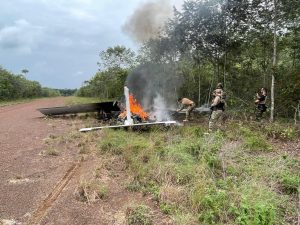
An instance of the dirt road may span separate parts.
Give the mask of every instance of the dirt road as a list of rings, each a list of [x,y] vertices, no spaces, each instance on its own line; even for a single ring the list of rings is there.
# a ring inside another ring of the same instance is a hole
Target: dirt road
[[[108,188],[109,196],[106,200],[90,204],[76,200],[76,191],[81,182],[90,178],[102,159],[87,154],[84,161],[78,159],[83,158],[79,153],[78,143],[70,143],[63,137],[72,134],[79,135],[78,140],[82,138],[77,130],[82,125],[79,119],[74,126],[74,120],[60,118],[48,119],[36,110],[38,108],[64,105],[66,99],[60,96],[59,98],[36,100],[32,102],[10,106],[0,108],[0,224],[34,224],[61,225],[68,224],[73,225],[92,224],[123,224],[126,211],[126,205],[131,202],[143,203],[151,207],[156,214],[155,224],[169,224],[170,220],[159,212],[158,208],[149,198],[137,193],[128,192],[122,184],[127,176],[119,164],[120,160],[118,159],[111,163],[115,174],[113,178],[104,175],[102,180]],[[59,139],[57,148],[63,149],[58,156],[50,151],[48,142],[55,138]]]
[[[64,105],[65,98],[55,98],[53,99],[46,99],[38,100],[28,103],[4,107],[0,107],[0,203],[0,219],[13,220],[23,222],[27,220],[30,214],[48,194],[64,172],[69,167],[72,160],[66,161],[62,163],[50,157],[43,157],[42,153],[45,149],[44,140],[51,134],[63,134],[67,127],[62,124],[62,120],[51,121],[41,118],[42,114],[37,111],[35,108]]]

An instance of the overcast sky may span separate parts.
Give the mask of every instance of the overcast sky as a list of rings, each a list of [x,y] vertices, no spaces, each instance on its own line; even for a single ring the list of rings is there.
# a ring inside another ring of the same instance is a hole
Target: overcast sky
[[[76,88],[80,87],[84,80],[90,79],[98,69],[97,64],[99,60],[99,52],[111,46],[120,45],[124,45],[135,50],[139,47],[130,37],[122,32],[122,28],[129,16],[133,14],[134,10],[145,0],[0,0],[0,66],[16,74],[20,74],[22,69],[28,69],[27,79],[39,81],[44,86],[55,88]],[[179,0],[171,0],[178,5]]]

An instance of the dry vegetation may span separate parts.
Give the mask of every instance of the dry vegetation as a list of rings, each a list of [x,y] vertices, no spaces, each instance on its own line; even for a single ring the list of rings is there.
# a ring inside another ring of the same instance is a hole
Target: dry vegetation
[[[154,128],[145,131],[105,130],[87,133],[72,132],[66,137],[49,137],[48,144],[53,147],[63,143],[79,147],[79,155],[101,158],[101,162],[93,173],[93,179],[81,182],[78,187],[75,196],[78,200],[89,203],[110,197],[109,187],[102,178],[117,179],[121,172],[127,174],[121,185],[131,192],[142,193],[148,196],[159,206],[160,210],[171,218],[174,224],[297,224],[299,219],[299,194],[300,178],[299,137],[295,127],[282,124],[264,125],[250,122],[244,123],[235,121],[227,123],[226,131],[221,131],[207,135],[204,125],[195,125],[166,129]],[[128,224],[153,224],[153,219],[155,215],[147,205],[136,205],[127,207],[125,218]],[[289,148],[287,152],[284,146],[290,146],[289,143],[293,143],[294,151]],[[92,123],[87,119],[86,124]]]

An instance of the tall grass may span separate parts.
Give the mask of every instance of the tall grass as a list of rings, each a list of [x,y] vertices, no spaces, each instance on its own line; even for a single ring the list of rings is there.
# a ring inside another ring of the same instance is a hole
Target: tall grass
[[[226,133],[218,132],[208,135],[204,134],[204,129],[198,126],[182,127],[165,131],[157,129],[142,133],[122,130],[106,130],[102,132],[97,144],[98,155],[118,155],[125,159],[127,170],[131,175],[132,179],[126,183],[128,190],[141,192],[152,195],[153,200],[157,201],[162,211],[174,218],[174,224],[289,224],[297,218],[297,203],[296,199],[299,186],[299,160],[285,155],[274,155],[272,145],[265,134],[253,127],[242,124],[230,124]],[[237,144],[231,145],[232,141]]]

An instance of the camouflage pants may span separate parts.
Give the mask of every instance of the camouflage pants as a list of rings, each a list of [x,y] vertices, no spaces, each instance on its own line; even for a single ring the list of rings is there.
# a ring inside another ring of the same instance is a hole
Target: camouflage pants
[[[223,111],[221,110],[216,110],[212,112],[209,122],[209,131],[214,131],[218,128],[216,127],[220,127],[222,123]]]
[[[188,120],[192,111],[193,111],[196,105],[195,104],[194,102],[192,105],[188,106],[187,110],[186,111],[186,120]]]
[[[256,108],[255,112],[256,116],[256,121],[261,121],[263,114],[266,110],[266,106],[264,105],[258,105]]]

